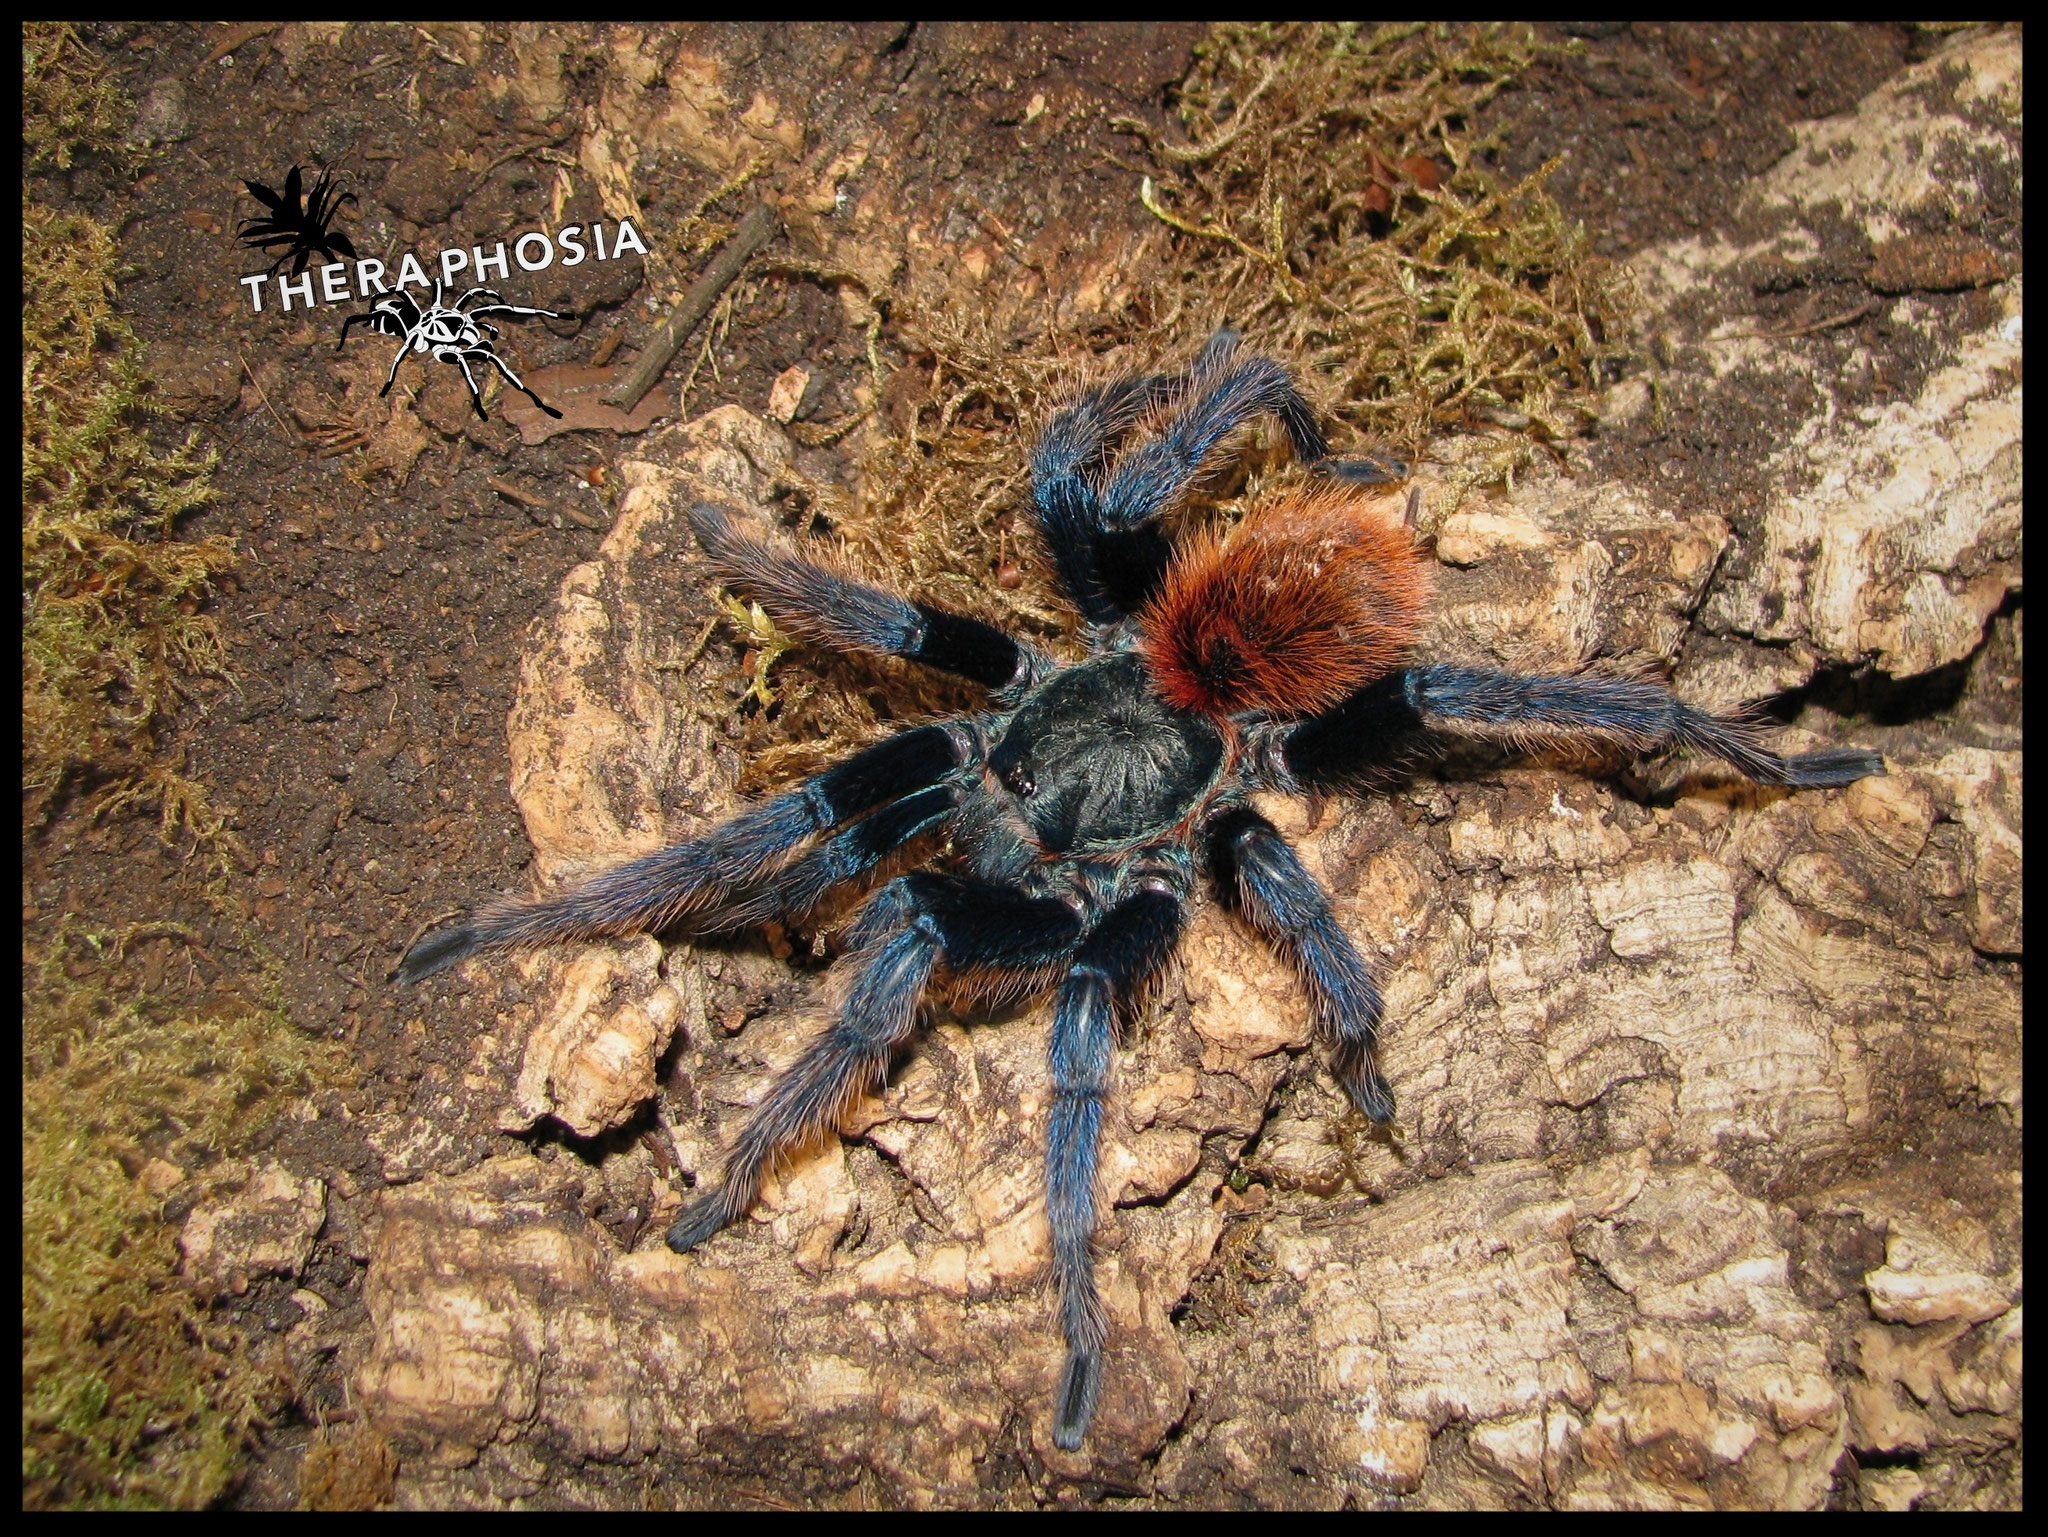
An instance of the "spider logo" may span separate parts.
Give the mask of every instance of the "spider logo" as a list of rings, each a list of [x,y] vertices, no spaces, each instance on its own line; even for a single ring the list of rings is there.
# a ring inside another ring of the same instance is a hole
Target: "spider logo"
[[[797,634],[838,649],[905,658],[975,681],[989,692],[984,708],[899,732],[692,840],[622,865],[558,896],[493,903],[410,947],[395,975],[414,983],[478,951],[682,928],[701,934],[804,921],[845,888],[876,887],[840,935],[846,986],[838,1016],[769,1087],[729,1151],[721,1178],[699,1186],[666,1237],[673,1250],[691,1251],[746,1214],[777,1154],[832,1126],[848,1103],[877,1086],[916,1031],[928,983],[987,998],[1052,991],[1045,1180],[1053,1264],[1068,1352],[1051,1419],[1055,1444],[1078,1449],[1095,1411],[1109,1323],[1093,1276],[1099,1144],[1117,1037],[1171,957],[1204,885],[1292,965],[1335,1078],[1364,1117],[1392,1120],[1394,1095],[1376,1060],[1383,1005],[1376,980],[1318,883],[1252,795],[1365,793],[1431,734],[1599,738],[1641,751],[1682,746],[1717,756],[1759,783],[1823,789],[1885,772],[1878,754],[1848,747],[1781,757],[1754,716],[1707,714],[1653,682],[1587,675],[1534,676],[1408,659],[1426,607],[1428,562],[1404,522],[1357,486],[1389,477],[1371,462],[1334,460],[1307,403],[1277,361],[1238,355],[1238,335],[1221,331],[1186,370],[1117,379],[1081,395],[1051,420],[1031,459],[1033,512],[1084,626],[1089,656],[1068,667],[984,622],[903,598],[749,537],[712,505],[689,513],[714,572]],[[1312,479],[1250,515],[1229,537],[1171,542],[1164,519],[1251,418],[1276,416]]]
[[[344,204],[358,201],[352,193],[334,193],[332,173],[324,171],[302,203],[302,171],[297,164],[290,168],[281,194],[264,185],[245,180],[245,188],[268,210],[267,216],[244,219],[236,231],[243,244],[259,249],[285,248],[268,269],[272,274],[291,260],[293,278],[303,275],[314,252],[332,261],[356,259],[357,252],[348,237],[330,226]]]
[[[542,401],[494,351],[493,343],[503,333],[483,316],[496,314],[570,319],[558,312],[506,304],[497,290],[470,288],[450,305],[443,305],[443,283],[437,279],[431,303],[423,309],[403,287],[378,299],[368,312],[348,316],[343,322],[337,352],[345,345],[350,328],[360,323],[379,333],[399,338],[401,343],[379,398],[390,393],[399,367],[409,352],[429,354],[434,361],[460,366],[478,417],[487,419],[478,383],[469,366],[471,358],[486,360],[514,388],[527,396],[544,413],[559,420],[563,414]]]

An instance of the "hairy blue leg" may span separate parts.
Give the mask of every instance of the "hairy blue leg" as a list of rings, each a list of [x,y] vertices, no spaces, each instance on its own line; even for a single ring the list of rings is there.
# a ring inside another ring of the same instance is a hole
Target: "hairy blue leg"
[[[956,786],[937,786],[906,797],[877,811],[786,868],[770,875],[758,889],[736,895],[731,901],[698,919],[695,926],[703,932],[726,932],[770,921],[792,923],[809,914],[833,887],[862,877],[907,843],[947,822],[961,803],[962,793]]]
[[[399,981],[416,982],[445,969],[480,949],[538,945],[580,938],[657,931],[721,901],[751,882],[806,838],[944,779],[964,761],[963,748],[943,726],[924,726],[900,733],[857,754],[785,794],[743,813],[695,841],[670,847],[600,874],[562,896],[533,902],[509,902],[482,909],[462,924],[435,932],[411,947],[396,969]]]
[[[1108,912],[1077,951],[1061,990],[1051,1038],[1051,1071],[1054,1093],[1048,1124],[1046,1183],[1054,1267],[1068,1352],[1056,1400],[1053,1439],[1064,1450],[1078,1450],[1094,1412],[1099,1388],[1106,1320],[1095,1283],[1092,1243],[1096,1220],[1096,1183],[1101,1120],[1107,1095],[1116,1010],[1149,980],[1175,947],[1185,914],[1180,900],[1163,890],[1142,890]]]
[[[1125,452],[1100,497],[1106,526],[1113,529],[1131,528],[1150,521],[1176,500],[1199,474],[1208,455],[1229,432],[1256,415],[1272,413],[1281,419],[1298,457],[1309,463],[1328,458],[1328,450],[1310,411],[1282,365],[1269,358],[1253,357],[1195,382],[1195,392],[1159,438]]]
[[[1332,1047],[1332,1070],[1354,1105],[1377,1123],[1392,1120],[1395,1108],[1390,1088],[1373,1058],[1383,1004],[1364,960],[1335,921],[1323,890],[1276,828],[1258,813],[1242,807],[1223,812],[1209,828],[1211,867],[1221,900],[1244,917],[1296,971],[1309,995],[1315,1032]]]
[[[1328,450],[1308,406],[1277,365],[1262,359],[1231,369],[1241,338],[1236,331],[1218,330],[1185,373],[1139,376],[1115,381],[1084,394],[1054,417],[1036,448],[1032,463],[1033,496],[1038,518],[1065,585],[1090,625],[1108,626],[1144,605],[1165,575],[1173,550],[1155,520],[1171,498],[1164,494],[1120,509],[1114,503],[1116,478],[1107,493],[1098,490],[1105,464],[1132,426],[1150,412],[1180,399],[1195,400],[1195,413],[1248,372],[1267,382],[1259,401],[1238,411],[1231,424],[1268,409],[1280,417],[1298,454],[1305,462],[1326,461]],[[1190,478],[1214,439],[1197,451]]]
[[[670,1229],[666,1240],[674,1251],[686,1253],[743,1215],[753,1201],[770,1160],[780,1150],[831,1124],[855,1096],[881,1083],[894,1049],[912,1030],[924,986],[940,953],[935,937],[912,928],[892,937],[867,959],[837,1020],[774,1082],[736,1141],[717,1185],[693,1199]]]
[[[1661,685],[1620,679],[1564,675],[1532,676],[1452,666],[1412,668],[1404,676],[1404,696],[1426,723],[1516,737],[1559,735],[1604,737],[1643,749],[1682,746],[1723,759],[1757,783],[1803,788],[1836,787],[1885,772],[1882,756],[1862,749],[1830,749],[1784,758],[1763,746],[1766,723],[1741,716],[1717,716],[1684,704]]]
[[[973,878],[929,871],[912,871],[889,883],[867,902],[843,936],[848,949],[865,952],[900,927],[916,927],[940,939],[948,966],[957,972],[986,967],[1015,971],[1039,970],[1065,959],[1080,937],[1081,920],[1074,908],[1061,900],[1028,896],[1014,887]]]
[[[1117,380],[1085,394],[1055,416],[1036,446],[1032,461],[1033,499],[1040,527],[1065,587],[1090,625],[1109,626],[1139,605],[1163,576],[1171,552],[1163,533],[1154,526],[1114,532],[1106,526],[1095,484],[1105,459],[1138,419],[1170,397],[1182,382],[1177,375],[1150,375]]]
[[[756,1195],[762,1175],[776,1152],[831,1124],[852,1098],[880,1083],[895,1048],[911,1031],[925,984],[939,960],[957,971],[982,967],[1039,969],[1072,951],[1080,932],[1080,918],[1063,901],[1030,898],[1010,888],[950,877],[911,875],[894,882],[868,904],[882,915],[859,954],[858,970],[840,1016],[771,1087],[734,1144],[718,1185],[696,1197],[672,1226],[666,1240],[676,1252],[687,1252],[744,1214]]]
[[[738,531],[723,511],[707,504],[690,509],[689,521],[722,580],[751,598],[798,635],[845,649],[906,658],[960,675],[994,690],[1027,680],[1032,673],[1030,653],[1002,631],[980,621],[912,601],[829,570]]]

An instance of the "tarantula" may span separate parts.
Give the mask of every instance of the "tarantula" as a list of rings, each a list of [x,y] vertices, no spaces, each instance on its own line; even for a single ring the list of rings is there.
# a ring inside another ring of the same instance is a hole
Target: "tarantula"
[[[329,227],[343,203],[356,203],[353,193],[332,193],[332,173],[324,172],[301,204],[302,172],[296,163],[288,172],[282,195],[263,185],[245,180],[247,191],[269,210],[268,216],[243,219],[236,232],[245,244],[260,249],[286,248],[268,270],[273,274],[288,261],[292,261],[292,277],[304,274],[312,254],[320,253],[330,261],[357,259],[352,242],[338,230]]]
[[[437,278],[431,303],[424,310],[403,287],[380,297],[367,312],[345,317],[336,350],[342,350],[351,326],[364,323],[373,330],[402,340],[379,398],[390,393],[400,365],[409,351],[429,353],[434,360],[461,367],[477,416],[487,419],[478,384],[469,367],[469,358],[483,358],[548,416],[559,419],[563,414],[539,399],[494,351],[493,342],[503,333],[481,316],[492,314],[569,318],[554,311],[508,305],[496,290],[471,287],[449,307],[442,304],[443,284]],[[471,300],[480,298],[492,301],[466,310]]]
[[[498,902],[412,946],[395,974],[415,982],[478,950],[652,931],[684,923],[699,933],[802,920],[833,891],[922,851],[942,868],[910,868],[865,900],[844,935],[848,988],[838,1017],[771,1086],[730,1150],[720,1182],[695,1193],[666,1238],[687,1253],[747,1212],[769,1162],[878,1084],[916,1024],[927,983],[948,979],[986,997],[1056,987],[1045,1180],[1054,1267],[1068,1352],[1053,1411],[1055,1444],[1078,1449],[1095,1407],[1107,1324],[1093,1275],[1098,1141],[1118,1030],[1171,955],[1203,883],[1293,965],[1338,1083],[1367,1118],[1390,1121],[1394,1097],[1374,1058],[1382,1004],[1373,975],[1293,849],[1249,801],[1254,790],[1307,794],[1360,789],[1409,742],[1435,730],[1527,737],[1596,736],[1639,750],[1679,745],[1717,755],[1761,783],[1833,787],[1885,771],[1878,755],[1854,749],[1775,756],[1753,717],[1704,714],[1655,683],[1582,675],[1533,676],[1404,661],[1425,606],[1427,563],[1404,522],[1356,484],[1386,478],[1370,463],[1336,460],[1285,369],[1220,332],[1185,371],[1122,378],[1082,394],[1051,420],[1031,459],[1032,501],[1045,540],[1087,629],[1088,659],[1065,668],[990,625],[883,591],[749,537],[712,505],[689,514],[715,572],[793,631],[828,646],[914,660],[983,685],[987,709],[903,730],[695,840],[625,864],[553,899]],[[1201,533],[1174,548],[1161,523],[1242,423],[1273,414],[1312,475],[1307,487],[1255,511],[1226,539]]]

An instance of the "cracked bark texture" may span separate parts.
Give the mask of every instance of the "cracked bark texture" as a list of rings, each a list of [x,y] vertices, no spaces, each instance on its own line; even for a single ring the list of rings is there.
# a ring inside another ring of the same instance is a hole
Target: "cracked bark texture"
[[[1213,908],[1197,918],[1158,1004],[1120,1054],[1105,1156],[1101,1275],[1112,1328],[1102,1407],[1083,1453],[1057,1451],[1048,1420],[1060,1357],[1039,1181],[1047,1097],[1044,1011],[933,1024],[884,1092],[778,1172],[750,1219],[686,1258],[660,1243],[688,1176],[707,1175],[768,1079],[818,1025],[823,979],[756,949],[626,944],[472,963],[463,1018],[479,1031],[468,1094],[379,1132],[395,1187],[358,1203],[373,1336],[356,1369],[356,1401],[399,1448],[401,1504],[597,1499],[658,1483],[680,1501],[770,1489],[782,1501],[957,1506],[1112,1493],[1194,1504],[1635,1507],[2017,1504],[2020,1419],[2020,278],[1987,282],[1974,309],[1937,316],[1913,291],[1883,301],[1927,361],[1914,388],[1884,407],[1839,408],[1803,337],[1754,335],[1747,296],[1850,245],[1877,270],[2017,158],[2018,40],[1970,38],[1801,136],[1717,235],[1641,255],[1654,371],[1614,390],[1606,427],[1768,398],[1774,447],[1710,495],[1667,476],[1538,472],[1498,496],[1461,492],[1457,445],[1422,480],[1442,571],[1426,655],[1549,670],[1608,660],[1673,670],[1679,692],[1709,706],[1814,684],[1784,750],[1855,740],[1885,750],[1891,774],[1834,792],[1760,791],[1699,762],[1634,769],[1608,758],[1474,759],[1372,802],[1270,805],[1385,982],[1394,1134],[1351,1122],[1307,1040],[1304,1003],[1282,966]],[[651,438],[614,533],[535,626],[510,727],[514,789],[549,881],[692,834],[735,806],[732,749],[691,705],[686,646],[713,610],[681,513],[700,496],[765,515],[792,451],[775,425],[732,406]],[[1965,678],[1947,711],[1831,714],[1820,686],[1860,668],[1892,702],[1944,668]],[[559,1122],[584,1141],[566,1148],[496,1135]]]

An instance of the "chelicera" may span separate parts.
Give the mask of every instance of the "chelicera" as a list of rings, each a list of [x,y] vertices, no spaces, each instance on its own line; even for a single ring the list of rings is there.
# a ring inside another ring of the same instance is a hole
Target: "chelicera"
[[[1768,750],[1757,718],[1703,713],[1652,682],[1585,675],[1534,676],[1408,659],[1427,598],[1427,563],[1373,462],[1336,460],[1287,371],[1220,332],[1186,370],[1122,378],[1084,392],[1051,420],[1032,457],[1032,507],[1084,629],[1087,659],[1066,667],[988,624],[880,590],[746,535],[718,507],[695,507],[691,521],[716,573],[794,632],[829,647],[914,660],[981,684],[988,708],[901,731],[698,838],[615,868],[558,897],[496,903],[412,946],[397,974],[415,982],[481,950],[682,928],[702,934],[805,919],[834,892],[902,869],[865,900],[841,935],[844,1001],[834,1021],[770,1087],[730,1150],[720,1181],[697,1190],[666,1237],[676,1251],[694,1250],[746,1213],[777,1153],[833,1125],[852,1100],[876,1087],[916,1029],[928,983],[983,997],[1054,992],[1044,1184],[1067,1357],[1053,1408],[1053,1440],[1065,1450],[1080,1447],[1096,1405],[1107,1325],[1092,1269],[1099,1140],[1117,1035],[1169,958],[1206,887],[1292,964],[1337,1082],[1366,1118],[1391,1121],[1395,1099],[1374,1057],[1383,1007],[1373,974],[1296,852],[1250,801],[1254,792],[1355,793],[1429,733],[1596,738],[1643,750],[1680,746],[1719,757],[1759,783],[1835,787],[1884,771],[1878,755],[1848,748],[1783,757]],[[1201,534],[1176,546],[1162,523],[1246,421],[1275,416],[1310,476],[1222,537]]]

